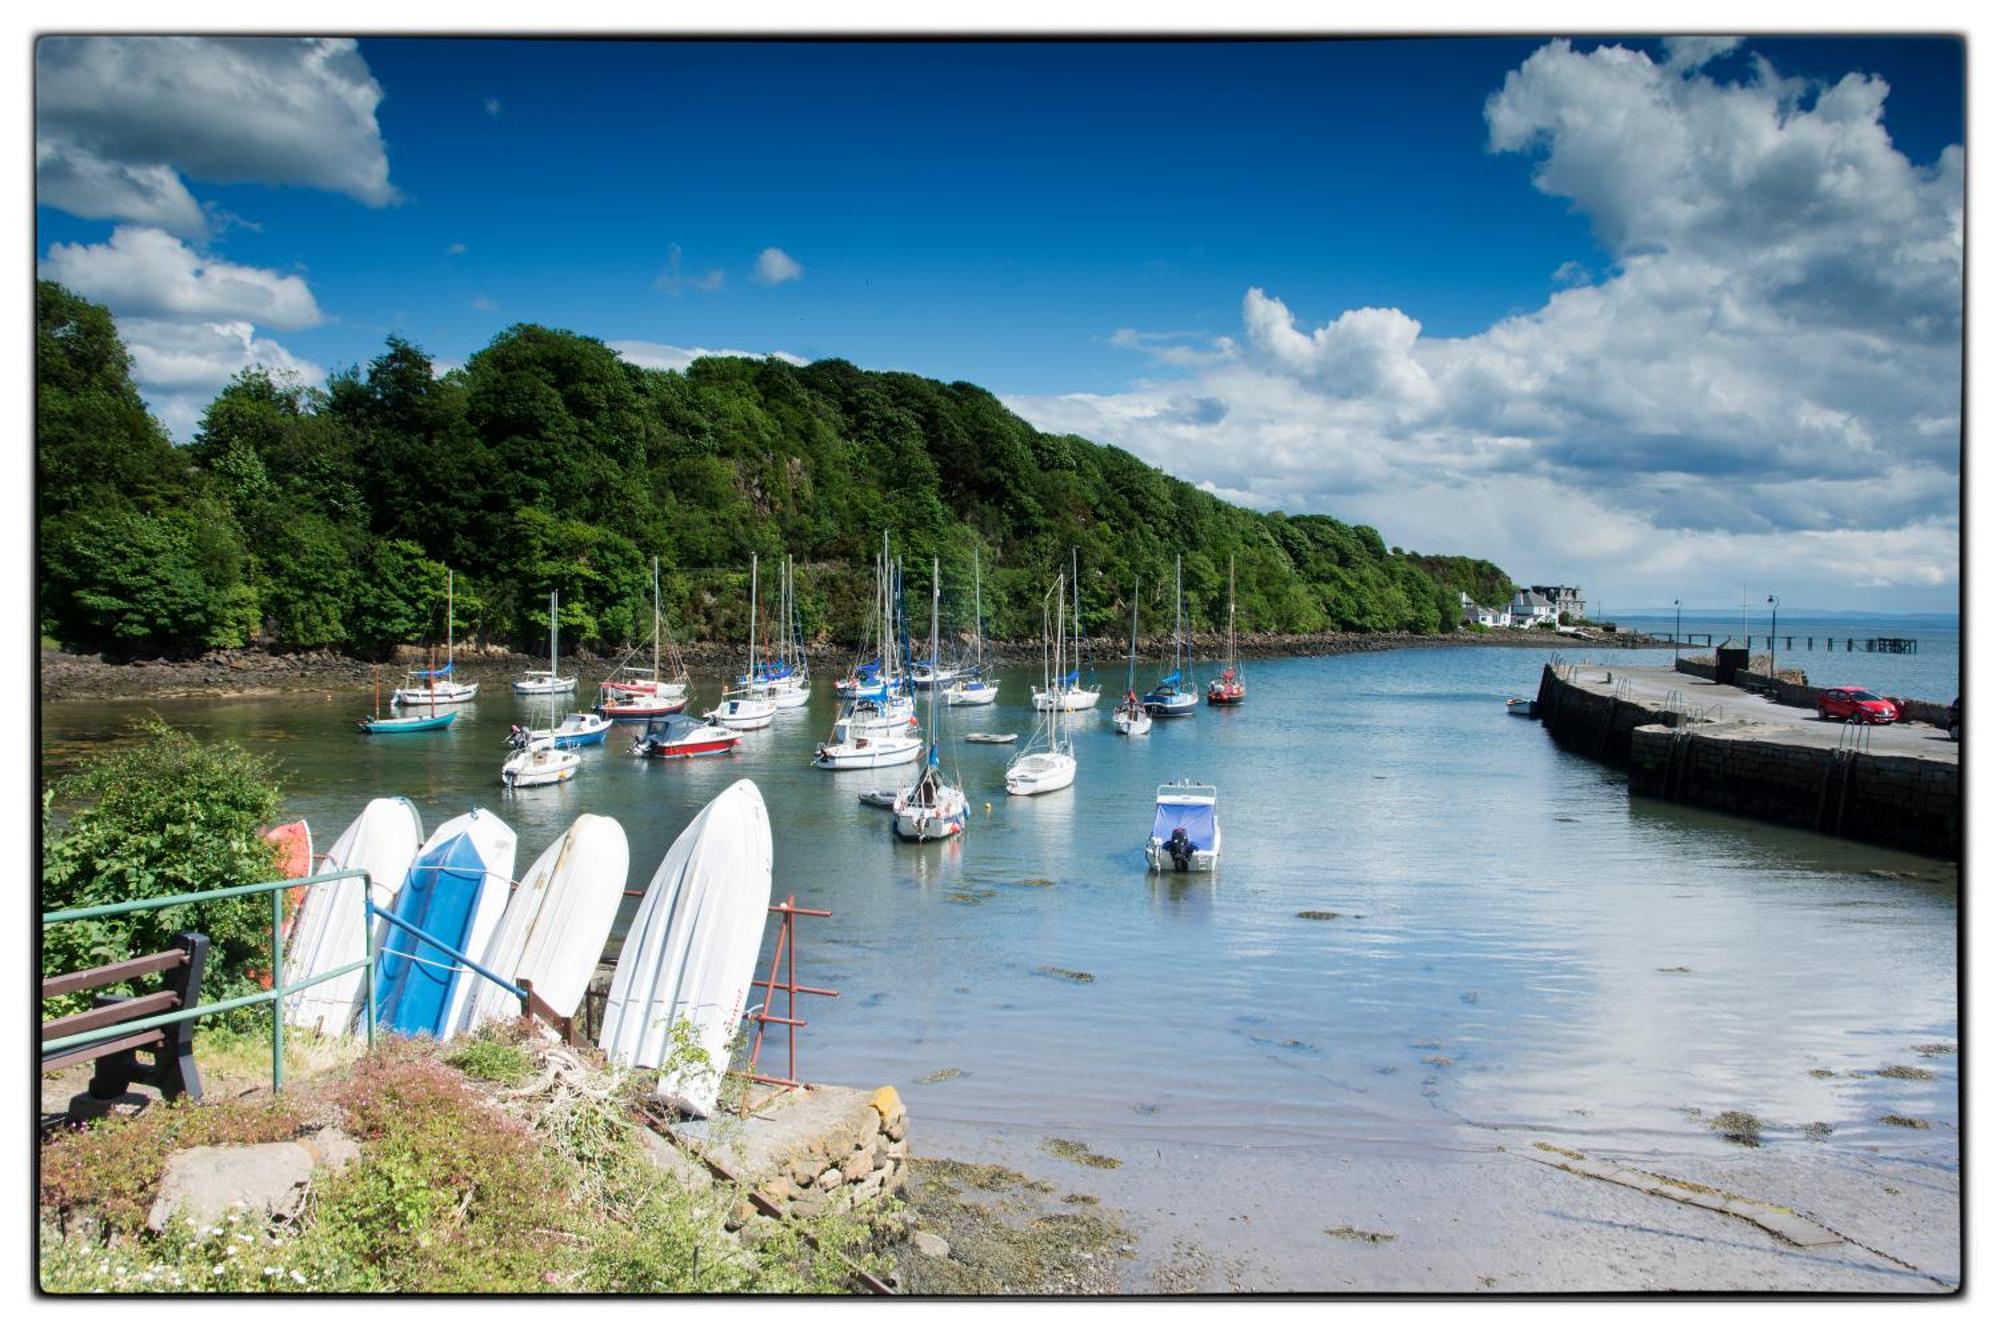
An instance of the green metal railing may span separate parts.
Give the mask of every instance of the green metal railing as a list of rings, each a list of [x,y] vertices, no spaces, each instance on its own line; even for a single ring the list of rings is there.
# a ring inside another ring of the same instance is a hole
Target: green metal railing
[[[272,1004],[272,1082],[274,1090],[283,1088],[284,1002],[286,996],[358,970],[365,971],[365,1034],[370,1047],[374,1041],[376,960],[372,882],[366,870],[349,869],[290,879],[45,913],[41,919],[43,927],[84,920],[99,919],[267,893],[271,909],[271,987],[257,993],[139,1019],[41,1042],[41,1053],[46,1055],[104,1040],[258,1004]],[[365,899],[363,958],[311,977],[288,982],[284,975],[283,907],[286,890],[358,878]]]

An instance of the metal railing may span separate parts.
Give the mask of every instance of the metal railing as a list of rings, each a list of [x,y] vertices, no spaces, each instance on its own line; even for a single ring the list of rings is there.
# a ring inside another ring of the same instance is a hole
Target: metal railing
[[[373,1044],[375,963],[372,886],[368,872],[357,869],[329,872],[311,876],[44,913],[41,918],[42,927],[243,897],[261,893],[269,896],[271,911],[271,986],[256,993],[152,1016],[41,1042],[41,1053],[45,1055],[190,1019],[198,1019],[257,1004],[272,1004],[272,1079],[274,1089],[282,1089],[284,1027],[282,1007],[286,996],[361,969],[369,997],[367,1038]],[[363,959],[311,977],[288,982],[284,975],[284,896],[291,889],[344,880],[358,879],[370,911],[364,914]]]
[[[271,908],[272,985],[258,992],[42,1041],[40,1050],[44,1056],[93,1043],[260,1004],[272,1004],[272,1087],[283,1089],[284,1016],[285,997],[358,970],[364,972],[364,1035],[369,1048],[373,1046],[377,1021],[375,920],[380,919],[443,952],[453,961],[508,992],[532,1009],[531,987],[499,977],[442,940],[374,903],[371,878],[365,870],[350,869],[291,879],[43,913],[42,926],[121,916],[260,894],[269,894]],[[287,981],[284,970],[283,903],[288,889],[359,879],[364,898],[363,958],[309,977]]]

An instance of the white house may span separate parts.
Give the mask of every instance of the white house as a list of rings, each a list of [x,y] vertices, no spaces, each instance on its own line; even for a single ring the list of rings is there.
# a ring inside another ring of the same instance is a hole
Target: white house
[[[1531,589],[1517,589],[1514,599],[1507,608],[1507,616],[1513,626],[1528,627],[1557,624],[1559,613],[1555,605],[1547,598]]]
[[[1460,592],[1461,612],[1461,623],[1475,624],[1490,628],[1505,627],[1511,623],[1507,612],[1483,606],[1475,602],[1466,593]]]

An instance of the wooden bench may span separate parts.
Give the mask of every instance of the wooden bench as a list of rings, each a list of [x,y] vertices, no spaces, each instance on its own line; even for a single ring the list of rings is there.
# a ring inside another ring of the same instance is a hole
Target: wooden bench
[[[42,1041],[77,1035],[158,1014],[170,1014],[197,1005],[210,941],[205,935],[187,931],[175,936],[174,949],[41,980],[42,999],[107,987],[149,975],[160,975],[162,989],[141,995],[121,993],[96,995],[92,1009],[41,1023]],[[41,1055],[41,1069],[45,1073],[89,1061],[97,1062],[88,1090],[90,1096],[108,1101],[124,1095],[133,1082],[154,1086],[168,1101],[184,1095],[200,1100],[202,1088],[193,1053],[194,1019],[175,1019],[153,1027]]]

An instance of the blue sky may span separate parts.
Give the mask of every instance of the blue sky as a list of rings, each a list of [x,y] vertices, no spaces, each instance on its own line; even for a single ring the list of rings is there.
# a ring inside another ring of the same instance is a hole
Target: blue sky
[[[1956,602],[1957,391],[1951,146],[1963,144],[1962,48],[1955,41],[1762,38],[1670,49],[1653,40],[1454,39],[1264,43],[708,43],[371,39],[302,61],[294,43],[40,48],[38,253],[44,271],[110,303],[141,355],[141,385],[181,436],[234,358],[321,371],[369,359],[393,330],[456,363],[517,320],[571,327],[663,364],[692,347],[833,357],[985,384],[1038,424],[1115,442],[1234,499],[1375,521],[1392,543],[1494,555],[1522,580],[1594,582],[1608,604],[1733,591],[1746,564],[1784,572],[1786,546],[1818,551],[1815,604],[1930,611]],[[1894,392],[1815,370],[1828,347],[1880,362],[1890,340]],[[1751,340],[1688,355],[1685,395],[1655,376],[1723,314]],[[1712,531],[1732,571],[1638,553]],[[1918,240],[1926,273],[1921,290],[1875,288]],[[1728,414],[1685,412],[1677,396],[1733,404]],[[1857,512],[1845,485],[1870,487],[1882,504]]]

